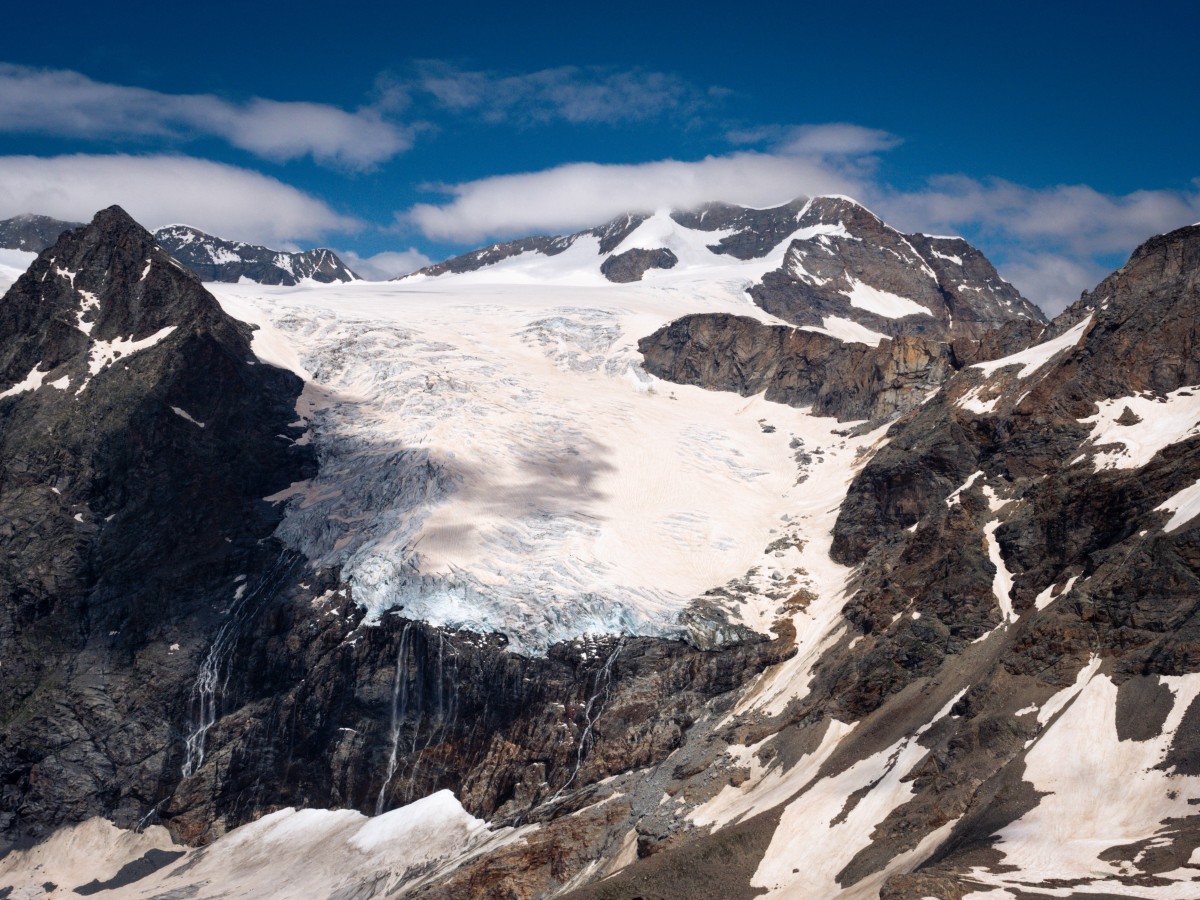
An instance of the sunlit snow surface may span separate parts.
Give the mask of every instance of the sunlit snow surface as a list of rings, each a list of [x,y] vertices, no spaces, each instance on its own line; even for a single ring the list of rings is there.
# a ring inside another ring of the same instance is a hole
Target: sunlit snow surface
[[[276,900],[306,900],[318,897],[398,896],[440,882],[447,870],[478,854],[501,849],[535,828],[489,830],[484,823],[468,814],[447,789],[371,819],[353,810],[281,809],[229,832],[204,849],[174,845],[165,829],[154,825],[142,832],[121,830],[98,818],[61,829],[37,847],[12,853],[0,860],[0,882],[14,885],[13,898],[82,896],[90,893],[127,899],[176,897],[269,898]],[[178,854],[158,871],[139,875],[120,887],[95,890],[95,883],[115,880],[148,851]],[[42,886],[52,881],[59,886],[53,894]]]
[[[767,547],[813,482],[800,483],[794,438],[808,451],[853,455],[841,423],[767,401],[661,382],[642,371],[636,340],[690,312],[732,312],[779,324],[748,301],[743,288],[769,260],[676,276],[627,286],[592,283],[573,275],[575,247],[558,257],[531,259],[542,283],[530,284],[520,266],[509,266],[505,283],[488,283],[498,272],[396,283],[304,286],[210,285],[230,314],[261,325],[253,344],[259,358],[293,369],[310,383],[300,404],[321,462],[319,477],[272,498],[289,504],[279,535],[321,565],[341,565],[357,599],[376,617],[391,607],[438,625],[504,632],[518,651],[538,653],[552,643],[588,633],[680,635],[679,614],[707,590],[748,575],[768,586],[789,574],[793,559]],[[733,609],[733,619],[766,630],[780,601],[778,592],[763,591]],[[563,276],[545,284],[551,268]]]
[[[1156,898],[1196,898],[1196,870],[1190,866],[1155,874],[1154,881],[1142,885],[1116,879],[1139,868],[1105,853],[1108,849],[1146,841],[1171,844],[1178,838],[1174,828],[1191,816],[1200,797],[1200,778],[1186,775],[1163,763],[1188,708],[1200,693],[1200,676],[1193,674],[1159,679],[1173,693],[1171,710],[1157,736],[1144,740],[1119,740],[1116,726],[1117,688],[1108,676],[1099,672],[1100,660],[1095,658],[1079,673],[1075,683],[1050,699],[1039,712],[1038,721],[1046,725],[1026,754],[1024,777],[1040,795],[1036,806],[998,832],[996,846],[1002,856],[997,866],[973,868],[968,878],[988,887],[966,896],[1004,898],[1027,896],[1026,888],[1035,887],[1037,896],[1083,896],[1094,894]],[[1056,878],[1070,888],[1038,885]]]

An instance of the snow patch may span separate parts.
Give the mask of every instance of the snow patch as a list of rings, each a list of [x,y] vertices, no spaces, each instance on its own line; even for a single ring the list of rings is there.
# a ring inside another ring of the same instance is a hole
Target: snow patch
[[[1006,357],[972,365],[970,368],[978,370],[989,376],[1002,369],[1016,365],[1022,366],[1015,376],[1023,379],[1049,362],[1060,353],[1076,346],[1084,335],[1092,320],[1091,314],[1058,337]]]
[[[1119,740],[1116,728],[1117,687],[1107,675],[1098,675],[1099,659],[1093,658],[1071,687],[1055,695],[1038,714],[1038,721],[1046,726],[1026,754],[1024,777],[1041,794],[1036,807],[1000,831],[996,848],[1004,855],[995,872],[978,866],[969,873],[970,879],[990,887],[1026,892],[1051,879],[1072,880],[1071,892],[1183,898],[1195,896],[1194,869],[1155,874],[1173,883],[1141,887],[1118,878],[1136,872],[1138,862],[1103,859],[1105,849],[1165,837],[1175,823],[1191,816],[1200,797],[1200,779],[1160,768],[1188,709],[1200,693],[1200,674],[1160,678],[1173,694],[1173,705],[1159,735],[1146,740]]]
[[[993,519],[984,526],[984,534],[989,558],[996,570],[993,579],[992,589],[1002,614],[1002,622],[1010,622],[1014,619],[1011,593],[1013,586],[1013,576],[1007,569],[997,540],[995,536],[995,532],[1001,523],[999,519]]]
[[[1137,469],[1146,465],[1165,447],[1200,435],[1200,386],[1191,386],[1179,389],[1163,397],[1144,395],[1102,400],[1097,403],[1098,413],[1079,420],[1081,424],[1092,424],[1093,428],[1087,440],[1090,445],[1102,451],[1095,454],[1093,463],[1096,469]],[[1117,421],[1125,414],[1126,408],[1139,420],[1131,424],[1121,424]]]
[[[96,294],[79,288],[77,292],[80,296],[82,301],[77,314],[76,324],[77,328],[89,337],[95,325],[95,321],[85,321],[85,315],[98,312],[100,305],[100,301]]]
[[[842,292],[849,300],[852,306],[883,317],[895,319],[911,315],[923,315],[932,316],[931,310],[911,300],[873,287],[857,280],[852,277],[848,277],[850,289],[848,293]]]
[[[94,376],[119,357],[126,357],[152,347],[167,337],[175,330],[175,326],[167,326],[145,338],[136,341],[131,338],[117,338],[111,341],[95,341],[89,349],[88,367],[90,375]]]
[[[1163,527],[1163,531],[1169,533],[1176,530],[1193,519],[1200,514],[1200,479],[1190,486],[1178,492],[1156,507],[1154,511],[1169,511],[1174,513]]]
[[[42,384],[47,373],[38,369],[38,364],[36,364],[26,377],[3,392],[0,392],[0,398],[11,396],[27,391],[36,391]]]
[[[799,326],[800,330],[822,333],[847,343],[859,343],[871,346],[877,346],[883,341],[889,339],[887,335],[874,331],[852,320],[835,316],[827,316],[823,318],[821,326]]]
[[[39,847],[11,853],[0,862],[0,877],[19,888],[18,896],[45,896],[41,884],[49,879],[65,885],[81,885],[97,878],[106,880],[150,849],[180,852],[180,858],[118,890],[122,898],[140,900],[157,896],[198,894],[243,900],[266,897],[294,900],[334,896],[401,895],[428,885],[436,887],[452,868],[482,852],[499,849],[535,831],[537,827],[489,829],[485,823],[467,813],[449,791],[444,790],[372,819],[353,810],[283,809],[226,833],[203,849],[173,845],[164,828],[153,826],[143,834],[123,831],[98,818],[60,831]]]
[[[989,400],[984,400],[981,396],[984,391],[994,391],[994,386],[985,381],[984,383],[971,388],[953,402],[958,407],[980,415],[993,413],[1003,394],[997,393]]]
[[[1069,593],[1078,577],[1079,576],[1075,575],[1068,578],[1061,591],[1056,596],[1054,593],[1057,584],[1053,583],[1038,594],[1035,599],[1035,609],[1042,610],[1055,600],[1060,599]]]
[[[961,257],[955,255],[942,253],[935,249],[931,249],[932,255],[936,257],[953,263],[961,267],[963,265]]]
[[[206,427],[205,423],[200,422],[195,419],[185,411],[179,407],[171,406],[171,410],[178,416],[195,425],[202,429]]]
[[[117,338],[111,341],[94,341],[89,348],[88,364],[89,376],[76,392],[76,396],[82,394],[90,383],[91,378],[98,374],[118,358],[127,358],[133,354],[152,347],[167,337],[175,330],[176,326],[168,326],[141,340],[126,338]]]
[[[947,507],[952,507],[960,503],[961,495],[970,489],[978,479],[985,476],[982,471],[976,471],[958,488],[953,491],[945,500]]]
[[[767,888],[766,897],[842,897],[849,888],[860,896],[872,896],[889,874],[923,858],[953,828],[953,820],[929,836],[915,849],[891,859],[886,867],[851,886],[838,883],[838,875],[855,856],[871,842],[872,832],[888,815],[914,795],[908,774],[929,752],[918,740],[934,723],[945,717],[966,692],[966,687],[956,695],[917,732],[860,761],[836,775],[818,780],[787,805],[762,861],[751,880],[751,886]],[[798,788],[807,782],[793,779],[796,774],[809,774],[808,766],[796,766],[787,777]],[[847,797],[865,791],[848,813]],[[796,868],[800,860],[804,861],[798,872]]]

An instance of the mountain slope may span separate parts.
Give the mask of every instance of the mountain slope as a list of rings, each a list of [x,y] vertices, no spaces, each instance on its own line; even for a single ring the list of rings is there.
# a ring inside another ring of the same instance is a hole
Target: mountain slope
[[[60,663],[25,675],[29,700],[3,718],[8,834],[39,833],[99,813],[122,824],[161,821],[182,847],[157,828],[140,837],[84,822],[0,863],[0,885],[36,889],[45,871],[87,887],[63,848],[87,847],[95,880],[138,898],[198,890],[231,896],[582,897],[1019,897],[1063,894],[1180,897],[1195,893],[1199,789],[1200,595],[1200,227],[1157,237],[1054,323],[1043,324],[961,246],[897,233],[838,198],[805,206],[807,237],[750,223],[724,253],[711,253],[658,216],[614,226],[612,252],[649,223],[671,248],[678,264],[615,284],[602,276],[593,233],[552,255],[530,250],[478,270],[378,285],[215,286],[224,313],[256,324],[241,359],[260,375],[272,360],[289,368],[288,419],[298,392],[306,430],[289,471],[226,503],[172,496],[159,516],[204,515],[245,557],[182,577],[214,588],[202,602],[136,611],[162,637],[122,654],[94,649],[128,639],[87,604],[57,613],[55,633],[84,632],[85,648],[51,645],[38,610],[55,607],[53,590],[10,633]],[[108,259],[129,237],[117,229],[102,260],[64,266],[48,252],[14,290],[0,417],[55,408],[86,370],[89,391],[118,391],[121,360],[93,374],[83,366],[97,337],[137,343],[191,320],[152,316],[128,273],[115,331],[91,313],[95,279],[139,268]],[[52,736],[77,719],[110,743],[116,725],[152,732],[156,783],[122,761],[77,777],[76,740],[60,746]],[[21,427],[20,440],[73,473],[78,453],[51,430]],[[18,570],[76,576],[60,532]],[[863,313],[889,332],[872,341],[839,339],[829,323]],[[158,658],[156,702],[127,686]],[[7,480],[51,481],[28,452]],[[96,726],[97,695],[136,698]],[[715,236],[751,213],[714,205]],[[167,415],[194,430],[209,412],[198,404]],[[205,705],[188,702],[208,671],[222,674]],[[139,559],[142,573],[169,572],[178,553]],[[956,269],[972,269],[979,292],[948,286]],[[120,360],[153,359],[175,332]],[[111,423],[136,435],[163,430],[118,416]],[[854,304],[858,283],[871,285],[876,312]],[[764,293],[751,304],[744,293],[757,264]],[[226,383],[235,406],[263,393]],[[9,558],[25,538],[16,529],[0,536]],[[176,445],[155,444],[160,465],[170,465]],[[234,508],[259,512],[234,531]]]
[[[176,707],[186,707],[196,646],[237,589],[235,576],[252,577],[280,555],[269,539],[279,514],[260,498],[305,476],[311,452],[295,445],[294,404],[302,385],[292,374],[256,363],[249,350],[249,329],[225,315],[195,276],[183,269],[118,207],[100,212],[88,226],[65,233],[39,257],[0,302],[0,468],[0,643],[5,663],[0,673],[0,765],[6,787],[2,803],[5,824],[37,829],[100,812],[131,826],[176,776],[182,749],[172,728]]]

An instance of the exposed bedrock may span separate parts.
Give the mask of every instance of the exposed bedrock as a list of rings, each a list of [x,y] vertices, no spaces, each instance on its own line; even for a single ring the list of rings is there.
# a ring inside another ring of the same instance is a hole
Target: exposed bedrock
[[[449,787],[472,814],[502,823],[561,813],[563,805],[578,805],[593,783],[608,776],[659,762],[677,748],[707,699],[731,691],[791,650],[788,640],[745,642],[722,652],[702,652],[680,642],[643,638],[612,638],[555,645],[544,658],[526,658],[507,651],[502,637],[440,630],[390,614],[377,626],[361,626],[362,613],[344,591],[317,591],[317,577],[291,595],[271,603],[239,644],[222,716],[209,733],[205,762],[192,777],[184,779],[160,813],[173,832],[187,841],[205,841],[274,807],[297,805],[356,809],[376,814]]]
[[[600,266],[601,273],[610,281],[617,283],[627,283],[641,280],[646,271],[653,268],[662,269],[671,269],[679,260],[672,251],[666,248],[651,249],[633,249],[608,257]]]
[[[722,314],[698,314],[682,317],[638,342],[647,371],[668,381],[736,392],[744,396],[765,392],[766,399],[799,407],[812,407],[814,413],[844,420],[878,419],[913,408],[923,402],[952,372],[950,347],[944,343],[906,336],[883,342],[877,347],[842,341],[824,334],[783,326],[766,325],[752,318]]]

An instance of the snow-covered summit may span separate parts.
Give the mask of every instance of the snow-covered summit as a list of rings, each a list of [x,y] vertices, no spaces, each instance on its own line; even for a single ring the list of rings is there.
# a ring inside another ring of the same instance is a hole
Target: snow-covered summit
[[[792,324],[845,334],[849,328],[883,337],[909,332],[934,337],[975,336],[1010,321],[1044,322],[1041,312],[1002,278],[984,256],[963,239],[901,233],[854,199],[830,194],[765,210],[712,202],[692,210],[662,210],[625,214],[599,227],[569,235],[531,237],[481,248],[397,279],[406,282],[452,277],[478,283],[562,283],[598,285],[637,282],[663,287],[688,288],[699,280],[741,285],[761,308]]]

